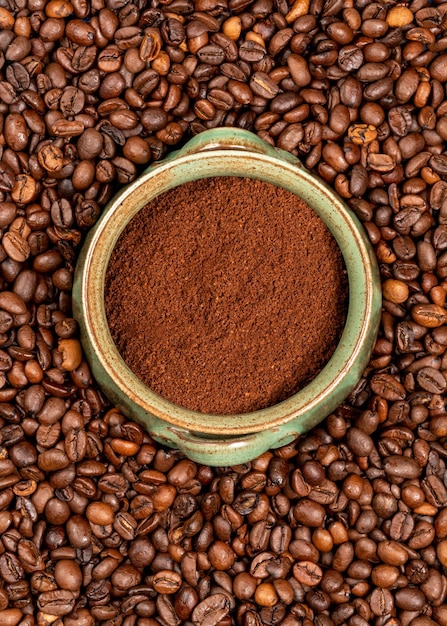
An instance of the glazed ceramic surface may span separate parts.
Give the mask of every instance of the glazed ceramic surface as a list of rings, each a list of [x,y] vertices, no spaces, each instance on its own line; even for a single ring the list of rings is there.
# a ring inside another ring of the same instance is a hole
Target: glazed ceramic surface
[[[380,279],[374,254],[360,223],[351,211],[326,184],[303,168],[298,160],[288,153],[271,147],[253,134],[243,130],[223,128],[203,132],[163,161],[149,167],[146,172],[115,196],[87,237],[76,268],[73,292],[74,315],[79,322],[82,342],[94,376],[112,402],[127,416],[143,425],[153,438],[168,446],[179,448],[190,458],[206,465],[224,466],[246,462],[269,449],[285,445],[320,422],[342,402],[357,384],[368,361],[377,333],[381,308]],[[116,348],[108,328],[104,305],[105,275],[111,252],[124,228],[139,210],[155,197],[181,184],[198,179],[218,176],[237,176],[257,179],[285,188],[303,199],[323,220],[334,236],[343,254],[349,281],[349,306],[345,328],[339,344],[325,368],[304,389],[282,402],[268,408],[242,415],[211,415],[195,412],[175,405],[153,392],[136,377],[125,363]]]

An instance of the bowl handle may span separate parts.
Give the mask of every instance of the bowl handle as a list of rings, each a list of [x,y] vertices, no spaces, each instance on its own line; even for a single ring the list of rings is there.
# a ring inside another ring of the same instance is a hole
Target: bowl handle
[[[280,158],[299,167],[303,167],[298,158],[284,150],[277,148],[271,146],[252,132],[241,129],[222,127],[201,132],[188,141],[182,148],[170,154],[160,162],[152,163],[146,171],[151,171],[153,168],[172,160],[207,151],[226,149],[246,151],[265,155],[276,159]]]
[[[154,439],[167,446],[179,449],[189,458],[201,464],[223,467],[245,463],[255,458],[270,449],[280,447],[291,443],[300,433],[287,431],[281,434],[281,427],[245,435],[221,438],[201,436],[158,420],[150,428],[149,433]]]

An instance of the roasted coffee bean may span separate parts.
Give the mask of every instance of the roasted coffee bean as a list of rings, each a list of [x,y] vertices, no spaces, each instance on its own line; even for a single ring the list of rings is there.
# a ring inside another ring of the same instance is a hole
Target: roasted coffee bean
[[[38,598],[38,606],[41,611],[52,616],[63,616],[69,614],[73,609],[75,601],[73,593],[67,590],[56,590],[41,593]]]
[[[168,570],[162,570],[157,572],[153,578],[152,583],[156,592],[164,594],[173,594],[177,592],[180,588],[182,583],[182,579],[180,575],[175,572]]]
[[[191,617],[193,624],[200,626],[203,624],[217,624],[229,614],[230,608],[230,601],[227,595],[220,593],[214,593],[214,594],[203,600],[194,608]]]
[[[252,90],[255,95],[267,99],[272,99],[279,93],[279,89],[276,83],[271,79],[269,75],[261,71],[259,71],[254,73],[250,81],[250,86]]]
[[[371,609],[374,615],[379,616],[385,615],[389,613],[392,609],[394,604],[393,597],[389,590],[387,589],[376,588],[372,593],[371,598]]]
[[[392,476],[414,478],[420,475],[421,470],[416,461],[398,456],[388,456],[384,462],[384,468],[386,473]]]
[[[293,570],[293,574],[296,579],[299,583],[304,584],[310,586],[315,586],[319,584],[322,578],[322,570],[317,564],[310,561],[300,561],[294,565]]]

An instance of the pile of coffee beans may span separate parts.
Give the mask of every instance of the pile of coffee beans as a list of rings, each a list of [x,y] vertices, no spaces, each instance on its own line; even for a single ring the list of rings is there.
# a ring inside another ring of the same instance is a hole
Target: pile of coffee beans
[[[0,625],[5,626],[232,626],[447,626],[447,393],[447,2],[425,0],[171,0],[0,0]],[[385,300],[380,334],[370,363],[354,393],[322,425],[298,441],[241,466],[217,469],[201,466],[161,446],[107,403],[85,363],[71,309],[72,275],[82,240],[116,190],[192,135],[220,125],[250,129],[269,143],[294,153],[344,198],[365,225],[380,265]]]

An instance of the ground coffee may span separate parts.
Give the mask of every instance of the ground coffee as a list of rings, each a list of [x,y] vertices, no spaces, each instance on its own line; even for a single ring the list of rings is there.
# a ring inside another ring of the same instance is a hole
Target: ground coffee
[[[324,224],[308,205],[288,191],[263,182],[233,177],[225,177],[192,182],[165,193],[144,208],[131,222],[121,236],[112,255],[106,278],[105,303],[112,336],[126,363],[150,388],[176,404],[203,412],[229,414],[249,412],[277,403],[303,387],[320,371],[332,354],[340,337],[346,317],[347,281],[341,253],[334,239]]]

